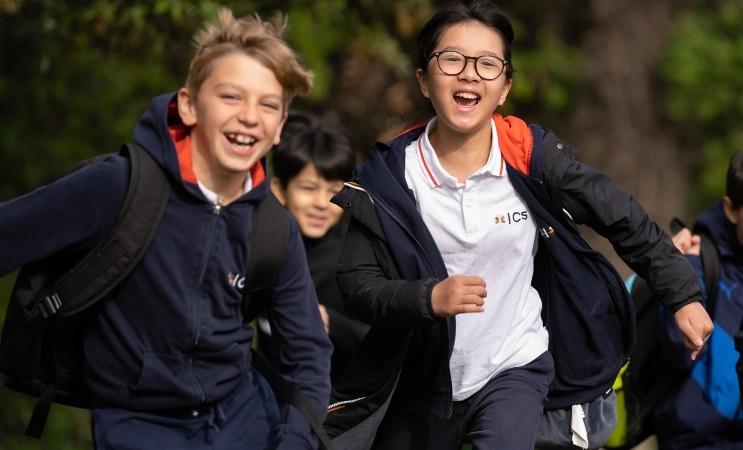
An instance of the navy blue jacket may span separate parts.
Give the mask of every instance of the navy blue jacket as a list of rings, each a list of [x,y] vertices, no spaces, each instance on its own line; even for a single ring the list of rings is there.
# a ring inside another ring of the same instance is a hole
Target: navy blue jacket
[[[174,94],[157,97],[134,130],[134,140],[154,157],[171,181],[171,192],[165,212],[149,249],[131,275],[103,299],[84,340],[87,383],[98,401],[133,410],[164,410],[194,407],[220,401],[236,388],[251,367],[250,347],[254,329],[244,323],[241,310],[244,276],[249,258],[249,241],[254,207],[269,191],[266,181],[216,213],[196,185],[182,181],[176,150],[167,126],[180,119],[168,112]],[[121,156],[111,156],[24,196],[0,204],[0,275],[35,260],[41,259],[67,247],[101,236],[114,224],[127,189],[129,160]],[[291,235],[269,311],[276,337],[280,341],[279,370],[310,399],[322,418],[329,398],[329,362],[332,349],[318,313],[316,294],[305,262],[304,249],[295,220],[291,220]],[[300,412],[290,409],[290,431],[305,436],[310,431]]]
[[[671,325],[672,317],[667,317],[664,339],[666,353],[669,357],[673,356],[678,374],[668,378],[678,381],[667,397],[661,400],[656,411],[657,434],[663,449],[718,448],[743,448],[743,412],[740,401],[740,387],[735,369],[736,362],[740,356],[734,347],[733,336],[739,331],[743,317],[743,245],[739,242],[734,225],[725,218],[721,201],[699,215],[695,228],[711,238],[717,249],[720,260],[720,274],[716,299],[712,302],[713,308],[709,307],[710,302],[705,293],[704,300],[714,322],[714,329],[705,349],[693,363],[689,357],[689,351],[683,344],[683,339],[678,330]],[[704,274],[701,258],[697,255],[686,255],[700,277]]]
[[[542,145],[548,133],[539,127],[531,126],[533,144],[515,157],[504,153],[509,178],[530,209],[540,233],[533,283],[543,302],[543,318],[550,335],[550,349],[557,366],[547,408],[559,408],[592,400],[607,391],[634,346],[634,312],[620,276],[603,256],[591,249],[578,232],[575,224],[586,224],[609,239],[624,262],[644,276],[666,305],[674,310],[699,298],[701,291],[690,265],[661,230],[632,198],[600,173],[577,161],[568,146],[555,138],[550,146]],[[393,402],[394,408],[447,417],[451,410],[451,383],[448,364],[456,334],[454,318],[443,319],[432,314],[431,291],[435,284],[448,276],[437,246],[419,214],[404,177],[404,148],[424,131],[417,127],[387,144],[377,143],[368,162],[357,169],[358,186],[347,186],[334,200],[353,215],[337,275],[349,312],[373,325],[373,329],[412,330],[412,337]],[[498,128],[499,138],[509,140],[509,130]]]

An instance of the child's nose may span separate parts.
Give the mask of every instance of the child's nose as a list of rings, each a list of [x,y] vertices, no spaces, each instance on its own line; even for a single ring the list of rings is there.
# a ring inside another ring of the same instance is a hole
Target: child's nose
[[[257,108],[255,105],[247,104],[243,107],[242,107],[239,113],[238,119],[245,123],[252,124],[257,122]]]

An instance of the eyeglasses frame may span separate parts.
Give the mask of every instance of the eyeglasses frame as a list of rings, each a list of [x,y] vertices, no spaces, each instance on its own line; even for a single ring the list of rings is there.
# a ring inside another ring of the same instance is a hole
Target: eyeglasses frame
[[[446,50],[442,51],[433,52],[428,59],[429,62],[432,58],[436,58],[436,63],[441,72],[448,76],[457,76],[466,70],[468,60],[473,60],[475,71],[480,78],[487,81],[492,81],[499,78],[506,71],[506,67],[509,65],[510,61],[494,55],[468,56],[456,50]],[[460,55],[465,59],[465,63],[459,72],[452,74],[445,72],[441,66],[439,60],[439,56],[444,53],[448,53],[450,52]],[[479,59],[485,57],[498,59],[502,64],[502,68],[499,74],[492,78],[483,77],[479,72],[477,65]]]

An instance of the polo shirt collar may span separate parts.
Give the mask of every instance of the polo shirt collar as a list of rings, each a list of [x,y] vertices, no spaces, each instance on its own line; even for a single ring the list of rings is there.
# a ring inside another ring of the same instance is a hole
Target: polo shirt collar
[[[417,148],[416,152],[423,168],[426,178],[432,187],[437,187],[444,183],[452,187],[456,187],[460,184],[456,178],[448,173],[442,166],[430,141],[429,134],[432,129],[436,124],[437,118],[433,117],[428,123],[424,132],[420,136],[416,143]],[[489,174],[500,178],[506,174],[503,160],[499,146],[495,121],[491,119],[491,146],[488,158],[484,166],[477,170],[472,176],[484,174]]]
[[[219,196],[213,191],[206,187],[204,184],[197,180],[198,187],[202,193],[208,201],[215,204],[220,202]],[[253,188],[252,178],[252,174],[250,171],[247,173],[246,180],[244,186],[244,194],[249,192]]]

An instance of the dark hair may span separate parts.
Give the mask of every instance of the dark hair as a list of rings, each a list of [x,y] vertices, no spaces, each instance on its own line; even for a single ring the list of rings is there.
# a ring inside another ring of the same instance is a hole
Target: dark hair
[[[504,45],[504,59],[509,62],[506,66],[506,78],[511,80],[514,70],[511,60],[511,47],[514,37],[513,29],[509,20],[495,5],[492,1],[484,0],[475,0],[470,2],[456,1],[449,1],[439,7],[418,34],[417,65],[425,72],[429,58],[434,51],[444,31],[451,26],[462,22],[474,20],[494,29],[501,35]]]
[[[738,150],[731,158],[728,168],[726,180],[726,196],[730,198],[733,207],[736,208],[743,206],[743,150]]]
[[[351,141],[346,131],[340,125],[321,119],[317,116],[307,113],[291,112],[288,117],[282,132],[280,143],[273,151],[273,172],[284,187],[308,164],[313,164],[324,178],[328,180],[347,180],[351,177],[355,164],[355,156]]]

